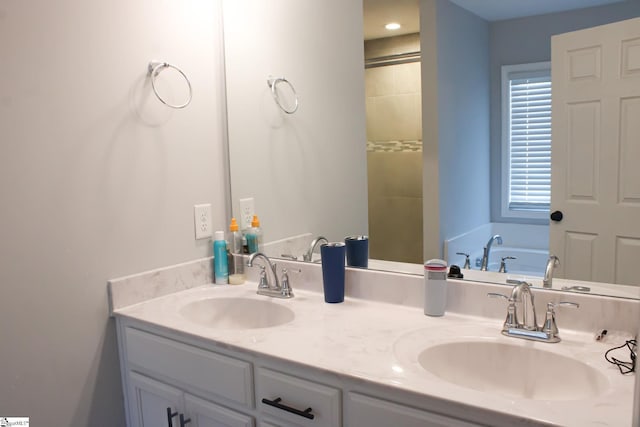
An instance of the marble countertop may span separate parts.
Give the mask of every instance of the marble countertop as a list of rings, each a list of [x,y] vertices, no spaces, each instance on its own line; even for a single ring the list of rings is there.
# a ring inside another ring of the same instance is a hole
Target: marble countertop
[[[606,351],[621,340],[596,342],[592,334],[561,329],[562,342],[558,344],[541,343],[505,337],[500,334],[501,320],[450,313],[440,318],[426,317],[419,308],[346,297],[343,304],[325,304],[321,293],[305,290],[296,290],[294,299],[282,300],[255,295],[256,283],[248,282],[238,286],[205,285],[160,297],[115,310],[114,315],[149,323],[202,339],[210,340],[223,345],[285,360],[407,391],[490,410],[544,423],[566,426],[631,426],[634,375],[622,376],[616,367],[606,362],[603,356]],[[439,343],[479,339],[553,352],[575,358],[603,373],[611,388],[599,397],[573,401],[532,400],[461,387],[445,381],[426,371],[418,364],[418,354],[422,349]],[[203,326],[187,319],[180,313],[180,309],[191,302],[209,298],[239,298],[265,300],[270,304],[287,306],[296,314],[293,321],[276,327],[259,329],[219,329]],[[301,336],[305,337],[304,345],[298,345]]]

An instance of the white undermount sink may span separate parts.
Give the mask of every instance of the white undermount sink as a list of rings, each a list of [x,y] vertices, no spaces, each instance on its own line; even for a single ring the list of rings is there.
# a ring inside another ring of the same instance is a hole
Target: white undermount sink
[[[269,298],[261,299],[239,298],[207,298],[188,303],[180,309],[180,315],[192,322],[204,326],[221,329],[244,329],[267,328],[282,325],[292,321],[295,316],[293,311],[287,307],[277,303]]]
[[[470,389],[525,399],[563,401],[589,399],[604,393],[608,388],[608,380],[602,373],[579,360],[559,354],[520,344],[514,345],[493,341],[464,341],[439,344],[428,347],[418,354],[418,362],[421,367],[432,374],[448,382]]]

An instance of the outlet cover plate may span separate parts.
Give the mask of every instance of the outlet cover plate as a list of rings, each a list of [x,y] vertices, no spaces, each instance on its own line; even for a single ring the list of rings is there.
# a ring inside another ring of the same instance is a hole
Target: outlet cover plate
[[[196,240],[210,238],[212,234],[211,204],[199,204],[194,206],[194,215],[195,237]]]
[[[240,210],[240,228],[243,230],[250,228],[253,217],[255,213],[255,207],[254,200],[251,196],[251,198],[244,198],[239,200]]]

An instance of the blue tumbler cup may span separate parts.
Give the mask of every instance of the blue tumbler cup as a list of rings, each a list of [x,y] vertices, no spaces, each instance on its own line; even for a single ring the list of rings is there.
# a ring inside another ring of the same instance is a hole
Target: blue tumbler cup
[[[341,242],[325,244],[321,246],[323,285],[325,302],[330,303],[340,303],[344,301],[345,285],[345,244]]]
[[[360,267],[367,268],[368,264],[369,252],[368,237],[360,235],[361,236],[350,236],[345,238],[346,250],[346,255],[347,265],[353,267]]]

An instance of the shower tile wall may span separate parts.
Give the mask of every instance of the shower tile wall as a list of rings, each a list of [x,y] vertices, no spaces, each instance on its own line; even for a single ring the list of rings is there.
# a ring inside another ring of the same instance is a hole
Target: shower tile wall
[[[371,258],[414,263],[422,263],[422,227],[422,146],[420,62],[370,68],[365,70],[367,122],[367,145],[370,254]],[[365,42],[365,57],[368,58],[419,50],[419,36],[415,34]]]

